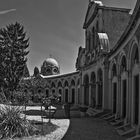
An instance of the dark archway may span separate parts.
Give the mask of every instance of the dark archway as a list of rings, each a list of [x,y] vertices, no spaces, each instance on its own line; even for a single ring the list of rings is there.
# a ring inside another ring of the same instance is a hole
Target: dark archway
[[[76,103],[75,102],[75,88],[72,88],[72,104]]]
[[[123,119],[126,117],[126,113],[127,109],[126,111],[127,105],[127,79],[126,78],[122,80],[122,117]],[[122,76],[122,72],[123,73],[127,71],[127,62],[126,57],[127,56],[123,55],[121,61],[121,68],[120,71]]]
[[[81,103],[80,96],[80,79],[78,79],[77,84],[77,92],[78,96],[77,94],[78,101],[78,105],[79,104]]]
[[[49,91],[50,90],[46,89],[46,97],[49,97]]]
[[[102,108],[102,103],[103,105],[102,101],[103,103],[103,73],[101,69],[99,69],[97,74],[98,76],[98,82],[97,80],[98,88],[98,107],[101,108]]]
[[[121,73],[125,72],[127,69],[127,63],[126,56],[123,56],[121,62]]]
[[[112,90],[113,94],[113,113],[116,113],[117,109],[117,82],[113,82],[112,85],[113,92]],[[116,64],[113,64],[112,71],[112,78],[113,78],[117,76],[117,69]]]
[[[59,80],[58,85],[58,87],[62,87],[62,84]]]
[[[61,103],[62,99],[62,89],[60,89],[58,90],[59,94],[59,100]]]
[[[96,76],[94,72],[92,72],[91,75],[91,80],[90,78],[91,86],[91,106],[94,107],[95,107],[96,103]]]
[[[139,102],[140,104],[139,99],[139,89],[140,91],[139,86],[139,81],[140,83],[139,78],[139,72],[136,72],[138,73],[134,73],[136,74],[132,76],[133,90],[133,119],[134,117],[133,122],[136,126],[137,125],[139,124]],[[133,49],[131,55],[131,66],[130,68],[132,72],[135,67],[135,65],[139,64],[139,52],[138,45],[135,44],[133,47]],[[136,71],[139,71],[139,67],[138,70]]]
[[[69,101],[69,90],[68,89],[69,85],[68,81],[65,81],[64,86],[66,88],[65,91],[65,102],[68,103]]]
[[[71,101],[73,105],[75,102],[75,81],[73,79],[71,82],[72,91],[71,89]]]
[[[126,116],[126,109],[127,95],[127,80],[123,80],[122,83],[122,118],[125,118]]]
[[[69,100],[68,99],[69,95],[68,97],[69,92],[68,89],[65,89],[65,101],[67,104]]]
[[[89,79],[88,75],[85,75],[84,78],[84,104],[88,106],[89,104]]]

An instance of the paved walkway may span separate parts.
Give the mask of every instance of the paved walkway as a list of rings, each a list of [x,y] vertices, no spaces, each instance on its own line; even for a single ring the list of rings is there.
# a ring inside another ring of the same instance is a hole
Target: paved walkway
[[[64,136],[62,140],[125,140],[125,138],[119,136],[116,131],[111,125],[107,124],[108,123],[104,121],[96,118],[72,118],[70,122],[70,125],[68,130],[65,136]]]

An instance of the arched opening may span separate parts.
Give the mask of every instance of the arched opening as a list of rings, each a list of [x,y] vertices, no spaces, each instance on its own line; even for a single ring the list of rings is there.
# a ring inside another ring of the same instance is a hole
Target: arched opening
[[[62,89],[60,89],[58,90],[59,94],[59,102],[63,101],[62,100]]]
[[[127,101],[127,80],[128,79],[124,78],[122,80],[122,118],[125,118],[126,117],[126,113]],[[125,54],[123,57],[122,55],[121,64],[121,70],[120,68],[121,76],[125,71],[126,73],[127,67],[127,63]]]
[[[121,62],[121,73],[125,72],[127,69],[127,63],[126,58],[127,57],[123,56]]]
[[[52,82],[51,87],[54,88],[55,88],[55,84],[56,83]]]
[[[92,72],[91,75],[91,81],[90,79],[91,83],[91,106],[94,107],[95,107],[96,103],[96,77],[94,72]]]
[[[126,94],[127,90],[127,80],[125,79],[126,80],[122,80],[122,89],[123,87],[122,92],[122,118],[125,118],[126,116],[126,106],[127,98]]]
[[[69,86],[68,81],[65,81],[64,86],[64,87],[68,87]]]
[[[134,124],[138,125],[139,117],[139,75],[135,75],[137,76],[134,76],[134,86],[133,84],[134,88],[134,90],[133,88],[134,92]]]
[[[113,113],[116,113],[117,109],[117,81],[116,81],[112,83],[113,93]],[[112,76],[113,78],[117,76],[117,71],[116,64],[113,64],[112,71]]]
[[[55,89],[52,89],[52,94],[55,95]]]
[[[71,89],[71,101],[73,105],[75,102],[75,81],[73,79],[71,82],[72,91]]]
[[[73,79],[71,82],[71,86],[75,86],[75,81]]]
[[[64,85],[65,89],[65,102],[68,103],[69,101],[69,92],[68,88],[69,86],[68,81],[65,81]]]
[[[72,88],[72,104],[76,103],[75,102],[75,88]]]
[[[132,53],[131,56],[131,70],[133,74],[132,77],[132,85],[133,89],[132,87],[133,92],[132,90],[133,94],[133,121],[134,125],[138,125],[139,123],[139,68],[134,66],[138,65],[136,64],[139,64],[139,50],[137,45],[135,44],[133,47]],[[136,72],[133,73],[134,67]]]
[[[58,85],[58,87],[62,87],[62,84],[59,80]]]
[[[80,97],[81,96],[80,93],[80,79],[78,79],[77,84],[77,89],[78,91],[77,92],[78,96],[77,94],[78,100],[78,104],[82,103],[81,102]]]
[[[131,59],[131,68],[133,68],[135,64],[138,64],[139,62],[139,51],[137,46],[136,44],[133,48]]]
[[[85,75],[84,78],[84,104],[88,106],[89,104],[89,79],[88,75]]]
[[[68,89],[65,89],[65,102],[68,103],[68,96],[69,92],[68,94]]]
[[[103,96],[103,74],[101,69],[99,69],[97,74],[98,76],[98,82],[97,80],[98,88],[98,107],[101,108],[102,108]]]
[[[49,97],[49,90],[47,88],[46,93],[46,97]]]

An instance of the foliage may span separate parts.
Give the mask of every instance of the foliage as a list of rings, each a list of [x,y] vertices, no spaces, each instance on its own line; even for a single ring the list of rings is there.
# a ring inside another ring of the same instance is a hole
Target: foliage
[[[30,75],[27,65],[27,63],[24,68],[23,75],[23,77],[30,77]]]
[[[28,48],[29,44],[29,39],[25,39],[26,34],[24,31],[24,27],[18,23],[16,22],[15,24],[11,24],[9,25],[4,28],[0,29],[0,53],[1,51],[0,60],[0,77],[1,81],[0,82],[3,87],[9,89],[11,92],[15,90],[20,80],[23,75],[23,71],[26,64],[27,59],[26,57],[29,52],[29,51],[25,50]]]
[[[34,70],[34,76],[37,76],[39,74],[39,70],[38,67],[35,67]]]
[[[21,116],[21,111],[23,110],[19,107],[6,106],[0,109],[0,126],[1,138],[10,138],[26,136],[32,135],[36,130],[37,132],[36,128],[33,127],[30,122]]]
[[[41,67],[41,72],[40,73],[45,76],[47,76],[47,66],[46,61],[44,61]]]
[[[32,96],[31,92],[26,91],[28,92],[26,92],[22,90],[18,90],[20,91],[15,91],[13,94],[15,102],[14,100],[14,104],[15,103],[22,105],[29,102],[31,100],[31,96]]]

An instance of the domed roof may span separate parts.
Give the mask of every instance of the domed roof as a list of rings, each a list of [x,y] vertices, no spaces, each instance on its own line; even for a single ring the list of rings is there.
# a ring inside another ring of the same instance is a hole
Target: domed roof
[[[59,68],[59,65],[57,61],[53,58],[47,58],[45,61],[46,64],[48,65],[55,66]]]

